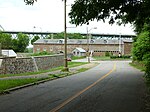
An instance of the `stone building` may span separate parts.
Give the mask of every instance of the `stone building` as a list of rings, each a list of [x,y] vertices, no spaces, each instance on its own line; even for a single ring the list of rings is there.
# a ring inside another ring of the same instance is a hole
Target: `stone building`
[[[119,51],[121,55],[130,55],[131,53],[132,44],[132,40],[130,39],[98,39],[93,39],[89,40],[85,39],[68,39],[67,42],[67,47],[68,53],[71,53],[74,49],[78,47],[90,52],[93,56],[104,56],[107,51],[113,55],[119,55]],[[64,39],[40,39],[35,42],[34,43],[33,48],[33,52],[36,53],[44,51],[56,53],[63,53],[64,51]]]

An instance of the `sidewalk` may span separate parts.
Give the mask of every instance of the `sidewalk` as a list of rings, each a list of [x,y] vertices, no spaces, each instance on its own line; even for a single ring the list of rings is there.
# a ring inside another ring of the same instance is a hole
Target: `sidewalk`
[[[60,70],[49,72],[38,74],[34,75],[20,76],[12,76],[1,78],[0,79],[0,80],[4,80],[17,79],[21,79],[36,78],[47,78],[51,75],[58,74],[64,74],[68,73],[73,74],[77,73],[79,69],[84,68],[91,68],[97,65],[97,63],[90,63],[88,64],[87,64],[75,67],[69,68],[69,72],[63,72]]]

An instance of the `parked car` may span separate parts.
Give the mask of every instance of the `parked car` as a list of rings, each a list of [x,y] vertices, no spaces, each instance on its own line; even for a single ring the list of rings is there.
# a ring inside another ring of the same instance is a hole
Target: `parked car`
[[[67,60],[68,61],[72,61],[72,59],[68,57]]]

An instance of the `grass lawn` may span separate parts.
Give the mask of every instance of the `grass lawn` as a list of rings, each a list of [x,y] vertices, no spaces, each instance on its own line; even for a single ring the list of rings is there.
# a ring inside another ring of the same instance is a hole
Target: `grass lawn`
[[[74,56],[73,55],[72,60],[82,59],[86,58],[86,56],[82,56],[78,57],[79,56]]]
[[[129,58],[125,58],[127,59],[123,58],[111,58],[108,56],[94,56],[93,58],[97,61],[102,61],[115,60],[132,60]]]
[[[110,60],[110,57],[102,56],[94,56],[93,58],[98,61],[101,60],[101,61]]]
[[[20,79],[6,80],[0,80],[0,93],[7,89],[12,88],[18,86],[24,85],[29,83],[33,83],[44,79],[42,78],[43,79],[38,79],[34,78],[36,79]]]

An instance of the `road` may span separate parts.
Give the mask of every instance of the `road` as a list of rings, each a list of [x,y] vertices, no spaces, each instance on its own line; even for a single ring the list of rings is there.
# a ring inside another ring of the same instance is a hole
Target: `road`
[[[103,61],[97,66],[87,71],[78,74],[63,78],[51,81],[41,84],[35,86],[29,87],[15,91],[10,94],[0,96],[0,112],[145,112],[141,110],[143,110],[144,106],[144,102],[143,97],[144,97],[146,88],[143,79],[143,73],[136,69],[128,65],[129,61]]]

